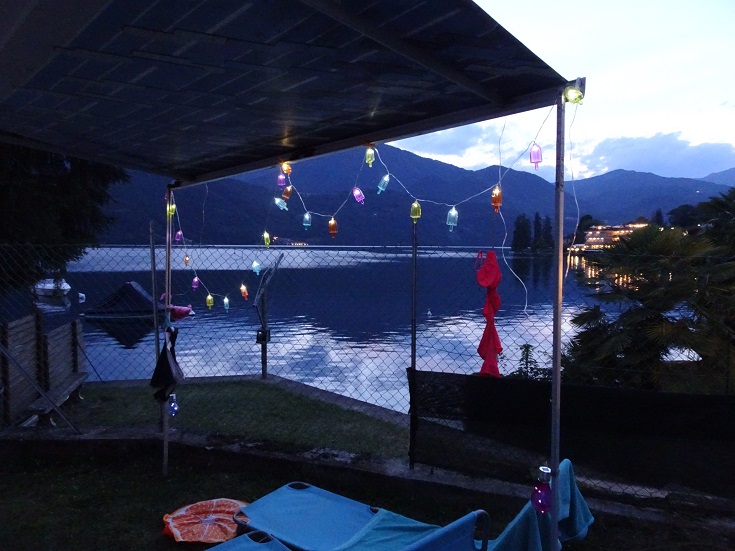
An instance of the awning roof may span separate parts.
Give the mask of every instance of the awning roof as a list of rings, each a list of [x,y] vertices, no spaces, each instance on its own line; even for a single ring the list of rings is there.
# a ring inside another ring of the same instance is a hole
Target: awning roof
[[[0,4],[0,140],[164,175],[186,182],[199,182],[372,142],[385,141],[552,105],[567,82],[471,1],[368,0],[349,2],[334,0],[84,0],[34,0]]]

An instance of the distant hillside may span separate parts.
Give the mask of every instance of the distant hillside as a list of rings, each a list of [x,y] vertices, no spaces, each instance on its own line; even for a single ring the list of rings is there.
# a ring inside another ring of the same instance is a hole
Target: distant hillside
[[[498,166],[493,166],[477,171],[470,171],[382,144],[378,152],[393,176],[386,191],[379,195],[376,186],[386,171],[378,158],[369,168],[364,162],[361,148],[294,163],[291,178],[309,212],[326,214],[324,218],[314,213],[311,229],[305,230],[301,223],[305,209],[295,191],[290,199],[287,211],[278,210],[273,201],[282,192],[275,184],[279,170],[275,167],[209,183],[176,190],[177,216],[186,238],[201,244],[259,244],[264,228],[273,236],[307,242],[314,245],[395,245],[411,243],[413,227],[409,214],[412,196],[420,198],[423,213],[418,230],[419,243],[423,245],[500,245],[504,239],[510,244],[516,216],[524,213],[532,219],[535,213],[554,218],[554,185],[531,173],[501,169],[503,197],[502,217],[493,212],[488,191],[498,180]],[[664,213],[684,203],[695,204],[719,193],[723,186],[706,181],[680,178],[664,178],[652,174],[618,170],[600,176],[565,184],[565,230],[571,233],[578,214],[573,192],[575,188],[580,215],[591,214],[610,223],[623,223],[641,216],[650,217],[659,207]],[[148,244],[151,219],[159,243],[165,233],[165,196],[168,179],[131,170],[131,182],[111,188],[113,200],[106,212],[118,221],[102,238],[103,244]],[[447,212],[455,203],[459,212],[459,225],[450,233],[446,224]],[[327,230],[328,218],[337,211],[339,232],[333,240]],[[352,197],[351,190],[356,184],[367,197],[361,206]]]
[[[731,186],[735,186],[735,168],[732,168],[721,172],[713,173],[701,179],[711,182],[724,185]]]
[[[593,205],[590,209],[590,214],[610,224],[626,223],[640,216],[650,218],[659,208],[665,216],[670,210],[683,204],[695,204],[706,201],[726,190],[722,185],[697,179],[660,177],[654,174],[623,170],[615,170],[602,175],[576,181],[575,185],[578,199],[588,205]]]

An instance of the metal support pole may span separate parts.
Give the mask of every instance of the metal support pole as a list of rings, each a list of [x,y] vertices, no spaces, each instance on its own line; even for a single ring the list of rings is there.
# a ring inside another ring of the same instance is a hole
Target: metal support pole
[[[563,272],[564,250],[563,238],[564,206],[564,165],[565,143],[565,105],[564,98],[560,96],[557,102],[556,170],[555,197],[555,237],[554,271],[555,289],[553,307],[552,381],[551,402],[551,442],[550,465],[554,482],[558,476],[560,457],[560,406],[561,398],[560,394],[561,382],[561,317],[563,290]],[[555,549],[558,541],[558,528],[559,510],[558,503],[559,491],[558,484],[552,484],[551,527],[549,535],[549,549]]]
[[[415,462],[415,456],[416,438],[418,426],[418,419],[414,402],[416,394],[415,383],[416,359],[417,337],[417,258],[418,254],[417,247],[417,225],[414,220],[413,228],[412,251],[412,299],[411,322],[411,363],[408,372],[409,394],[410,431],[409,450],[409,467],[413,470]]]
[[[261,296],[261,328],[262,332],[261,347],[261,379],[267,379],[268,368],[267,359],[268,335],[269,330],[268,325],[267,296],[267,287],[265,287]]]
[[[156,363],[158,360],[160,351],[159,330],[157,304],[155,297],[157,296],[156,275],[155,239],[154,238],[154,225],[152,220],[149,227],[150,245],[151,271],[151,286],[152,296],[154,297],[153,308],[154,338]]]
[[[172,207],[174,204],[172,185],[167,188],[167,207],[166,246],[165,273],[165,295],[164,300],[166,315],[170,312],[171,298],[171,255],[172,237],[173,215]],[[160,410],[161,414],[163,438],[163,462],[162,473],[165,478],[168,474],[169,446],[169,421],[167,412],[164,404],[162,404]],[[154,310],[158,301],[154,295]]]

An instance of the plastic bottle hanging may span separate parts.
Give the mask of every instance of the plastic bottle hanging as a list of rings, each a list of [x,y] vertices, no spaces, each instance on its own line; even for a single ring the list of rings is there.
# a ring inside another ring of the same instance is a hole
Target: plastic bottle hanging
[[[167,413],[172,417],[176,416],[179,410],[179,406],[177,402],[176,395],[174,392],[169,397],[167,404]]]
[[[495,213],[499,213],[499,207],[502,206],[502,191],[498,183],[492,189],[491,199],[491,203],[494,208]]]

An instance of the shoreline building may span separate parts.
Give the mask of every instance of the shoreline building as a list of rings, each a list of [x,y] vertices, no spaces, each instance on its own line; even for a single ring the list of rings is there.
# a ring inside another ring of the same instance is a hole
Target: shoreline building
[[[585,233],[585,242],[580,244],[575,244],[570,247],[570,252],[579,254],[589,251],[598,251],[612,247],[623,238],[626,237],[636,230],[648,226],[648,223],[632,223],[628,224],[611,226],[591,226]]]

